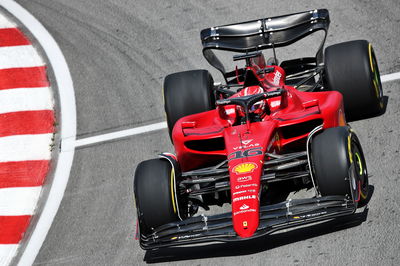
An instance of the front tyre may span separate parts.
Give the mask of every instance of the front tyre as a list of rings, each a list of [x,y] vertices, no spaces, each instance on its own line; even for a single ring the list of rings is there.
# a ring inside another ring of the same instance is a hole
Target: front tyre
[[[174,182],[175,173],[170,163],[164,159],[151,159],[153,160],[142,161],[137,167],[134,179],[134,189],[135,199],[138,216],[139,227],[142,234],[150,234],[153,229],[164,224],[177,221],[179,220]]]
[[[360,142],[354,132],[348,127],[338,127],[327,129],[313,138],[311,145],[311,154],[314,176],[321,196],[341,195],[353,200],[359,206],[366,205],[368,196],[368,174],[365,160]]]

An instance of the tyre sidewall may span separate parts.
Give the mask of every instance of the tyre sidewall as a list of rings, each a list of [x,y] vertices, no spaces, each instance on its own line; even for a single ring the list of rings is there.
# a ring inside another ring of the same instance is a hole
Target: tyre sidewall
[[[164,159],[151,159],[153,160],[142,161],[138,166],[135,173],[134,186],[135,201],[137,210],[140,232],[148,234],[155,228],[161,225],[179,220],[176,209],[178,205],[174,201],[175,197],[173,188],[174,183],[172,179],[174,174],[172,171],[174,170],[169,162]]]
[[[348,141],[351,141],[350,132],[348,127],[337,127],[335,128],[330,128],[325,130],[321,133],[313,137],[311,145],[311,155],[314,175],[321,196],[340,195],[347,196],[348,198],[352,198],[352,192],[350,188],[349,171],[351,165]]]
[[[341,43],[327,47],[325,51],[325,77],[327,89],[342,92],[346,115],[348,121],[366,118],[381,113],[383,108],[382,89],[379,79],[378,97],[373,81],[374,74],[371,68],[373,60],[376,60],[372,47],[366,40],[359,40]],[[379,78],[379,67],[376,62],[376,70]]]
[[[211,110],[215,108],[215,95],[213,89],[213,78],[207,70],[193,70],[171,74],[166,77],[164,81],[164,104],[168,127],[171,138],[172,140],[172,131],[175,124],[180,118],[193,114],[199,113]]]

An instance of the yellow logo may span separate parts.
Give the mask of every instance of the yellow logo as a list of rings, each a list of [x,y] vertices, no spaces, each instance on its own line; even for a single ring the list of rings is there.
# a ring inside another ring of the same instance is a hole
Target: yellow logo
[[[233,169],[233,171],[237,174],[251,173],[252,172],[257,168],[257,166],[256,164],[251,162],[246,162],[248,163],[243,163],[236,165]]]

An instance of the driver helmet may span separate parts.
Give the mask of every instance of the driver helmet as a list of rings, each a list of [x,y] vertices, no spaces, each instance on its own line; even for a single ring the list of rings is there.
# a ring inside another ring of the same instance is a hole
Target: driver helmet
[[[258,86],[251,86],[245,88],[238,93],[233,96],[236,97],[240,97],[262,93],[264,92],[264,89],[262,87]],[[266,105],[266,100],[263,100],[256,102],[249,110],[250,113],[254,113],[259,115],[263,113],[265,105]],[[243,108],[241,106],[237,106],[237,109],[240,115],[243,116],[245,115],[244,112]]]

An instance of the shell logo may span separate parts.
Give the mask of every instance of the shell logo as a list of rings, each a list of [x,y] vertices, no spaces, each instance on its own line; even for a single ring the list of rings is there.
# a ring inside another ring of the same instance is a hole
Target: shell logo
[[[249,162],[245,162],[247,163],[242,163],[237,165],[233,168],[233,172],[235,172],[237,174],[251,173],[252,172],[257,168],[257,165],[255,163]]]

